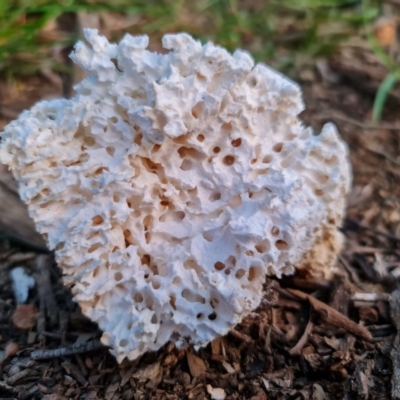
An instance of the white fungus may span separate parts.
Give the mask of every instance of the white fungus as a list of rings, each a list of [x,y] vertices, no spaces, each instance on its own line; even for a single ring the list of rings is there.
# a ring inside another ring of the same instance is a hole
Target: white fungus
[[[246,52],[236,51],[232,56],[225,50],[210,43],[203,45],[186,34],[165,35],[162,42],[168,53],[163,55],[147,51],[148,37],[125,36],[119,44],[111,44],[95,30],[85,30],[90,47],[79,41],[72,56],[73,61],[87,71],[88,75],[76,88],[76,94],[72,99],[42,101],[6,127],[1,134],[0,161],[9,165],[18,182],[20,195],[27,204],[38,231],[44,235],[50,248],[54,250],[65,279],[85,315],[98,323],[103,332],[102,340],[119,360],[136,358],[147,351],[157,350],[170,339],[179,346],[202,345],[227,332],[260,304],[265,275],[292,274],[296,267],[326,277],[330,275],[341,246],[341,236],[337,229],[342,219],[351,176],[346,147],[332,124],[326,124],[319,136],[303,125],[297,116],[304,109],[300,87],[265,65],[256,65]]]

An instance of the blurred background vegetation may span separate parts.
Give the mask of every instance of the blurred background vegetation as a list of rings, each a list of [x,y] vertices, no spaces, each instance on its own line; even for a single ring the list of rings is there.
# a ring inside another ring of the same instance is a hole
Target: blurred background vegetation
[[[396,39],[396,25],[388,15],[387,7],[400,2],[396,0],[252,0],[79,0],[11,0],[0,2],[0,75],[8,80],[48,71],[66,73],[70,67],[65,61],[73,43],[80,37],[82,26],[95,14],[97,19],[96,26],[110,39],[117,40],[126,32],[133,34],[148,34],[154,39],[158,39],[166,32],[185,31],[204,41],[211,40],[231,50],[243,48],[249,51],[257,61],[265,62],[296,79],[304,79],[304,68],[334,55],[340,45],[352,38],[364,40],[360,48],[367,47],[385,70],[377,87],[373,118],[377,120],[381,117],[383,106],[388,95],[396,85],[400,72],[397,60],[392,48]]]

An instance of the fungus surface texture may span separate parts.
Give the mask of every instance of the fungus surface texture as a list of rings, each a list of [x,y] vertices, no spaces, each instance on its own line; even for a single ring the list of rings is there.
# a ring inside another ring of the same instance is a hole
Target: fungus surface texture
[[[232,54],[210,43],[203,45],[186,34],[164,35],[162,42],[166,54],[147,51],[148,37],[125,36],[119,44],[111,44],[95,30],[85,30],[88,45],[78,42],[71,58],[89,74],[77,87],[74,98],[39,102],[1,132],[0,161],[10,167],[19,185],[20,196],[27,204],[39,232],[44,235],[64,274],[64,279],[85,314],[99,325],[103,332],[102,339],[119,361],[136,358],[147,351],[156,350],[171,340],[179,346],[202,345],[227,332],[261,303],[266,274],[279,277],[302,268],[310,274],[327,277],[331,275],[342,240],[337,228],[341,225],[351,175],[346,145],[340,139],[334,125],[326,124],[319,135],[303,125],[297,115],[304,109],[300,87],[266,65],[256,65],[247,53],[239,50]]]

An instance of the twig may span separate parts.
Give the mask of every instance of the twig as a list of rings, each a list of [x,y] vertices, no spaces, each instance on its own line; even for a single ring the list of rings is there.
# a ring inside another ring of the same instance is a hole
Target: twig
[[[246,343],[252,343],[253,341],[249,336],[235,329],[232,329],[230,332],[231,334],[242,341]]]
[[[304,346],[307,342],[310,333],[312,332],[313,324],[311,320],[311,315],[310,318],[304,331],[303,334],[297,343],[293,348],[289,350],[289,354],[294,355],[299,355]]]
[[[73,355],[80,354],[84,353],[103,348],[106,347],[99,342],[100,341],[95,340],[87,342],[78,344],[56,349],[41,350],[37,350],[33,351],[30,355],[33,360],[38,360],[68,356]]]
[[[384,158],[390,162],[397,166],[400,166],[400,162],[398,161],[394,158],[389,155],[384,153],[377,150],[375,150],[366,146],[364,148],[368,151],[372,153],[380,156]]]
[[[364,327],[351,320],[347,317],[338,311],[324,303],[318,300],[314,297],[298,290],[292,289],[285,289],[290,293],[301,299],[301,300],[308,301],[314,310],[329,324],[336,327],[345,329],[348,332],[354,335],[358,336],[364,340],[372,342],[372,336],[370,332]]]
[[[320,118],[330,118],[340,120],[347,123],[357,126],[363,129],[370,130],[377,129],[396,130],[400,130],[400,124],[388,124],[369,122],[360,121],[343,114],[337,111],[333,110],[319,115]]]
[[[33,369],[31,369],[27,368],[16,373],[7,379],[6,382],[9,385],[13,386],[16,384],[15,383],[28,377],[35,376],[39,375],[39,372]]]
[[[352,301],[356,301],[375,302],[380,300],[387,301],[391,298],[389,293],[354,293],[351,297]]]

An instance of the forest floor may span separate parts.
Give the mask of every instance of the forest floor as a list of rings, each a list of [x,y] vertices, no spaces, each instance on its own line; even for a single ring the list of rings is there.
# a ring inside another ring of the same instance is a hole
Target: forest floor
[[[365,63],[357,70],[360,56],[355,56],[353,63],[339,52],[325,64],[298,70],[307,109],[300,117],[317,131],[328,121],[335,121],[344,140],[348,143],[354,178],[342,231],[346,238],[346,245],[338,260],[336,277],[331,281],[307,278],[300,274],[280,280],[268,280],[263,305],[225,337],[218,339],[198,351],[176,349],[171,343],[156,353],[146,354],[134,362],[123,362],[120,366],[98,341],[101,334],[95,325],[83,317],[67,289],[63,287],[60,272],[49,256],[40,252],[41,240],[35,236],[15,192],[15,188],[5,170],[1,170],[0,185],[8,197],[8,208],[2,212],[9,215],[8,230],[19,234],[20,243],[0,241],[0,399],[107,399],[227,399],[259,400],[270,399],[389,399],[392,395],[400,397],[400,346],[396,337],[396,324],[400,324],[400,294],[397,290],[397,279],[400,274],[400,121],[396,95],[390,100],[381,123],[370,123],[376,66]],[[0,128],[38,100],[63,96],[62,85],[50,75],[43,74],[21,80],[0,81]],[[26,305],[17,307],[9,271],[21,265],[35,278],[36,285],[31,291]],[[21,245],[21,241],[30,244],[31,248]]]

